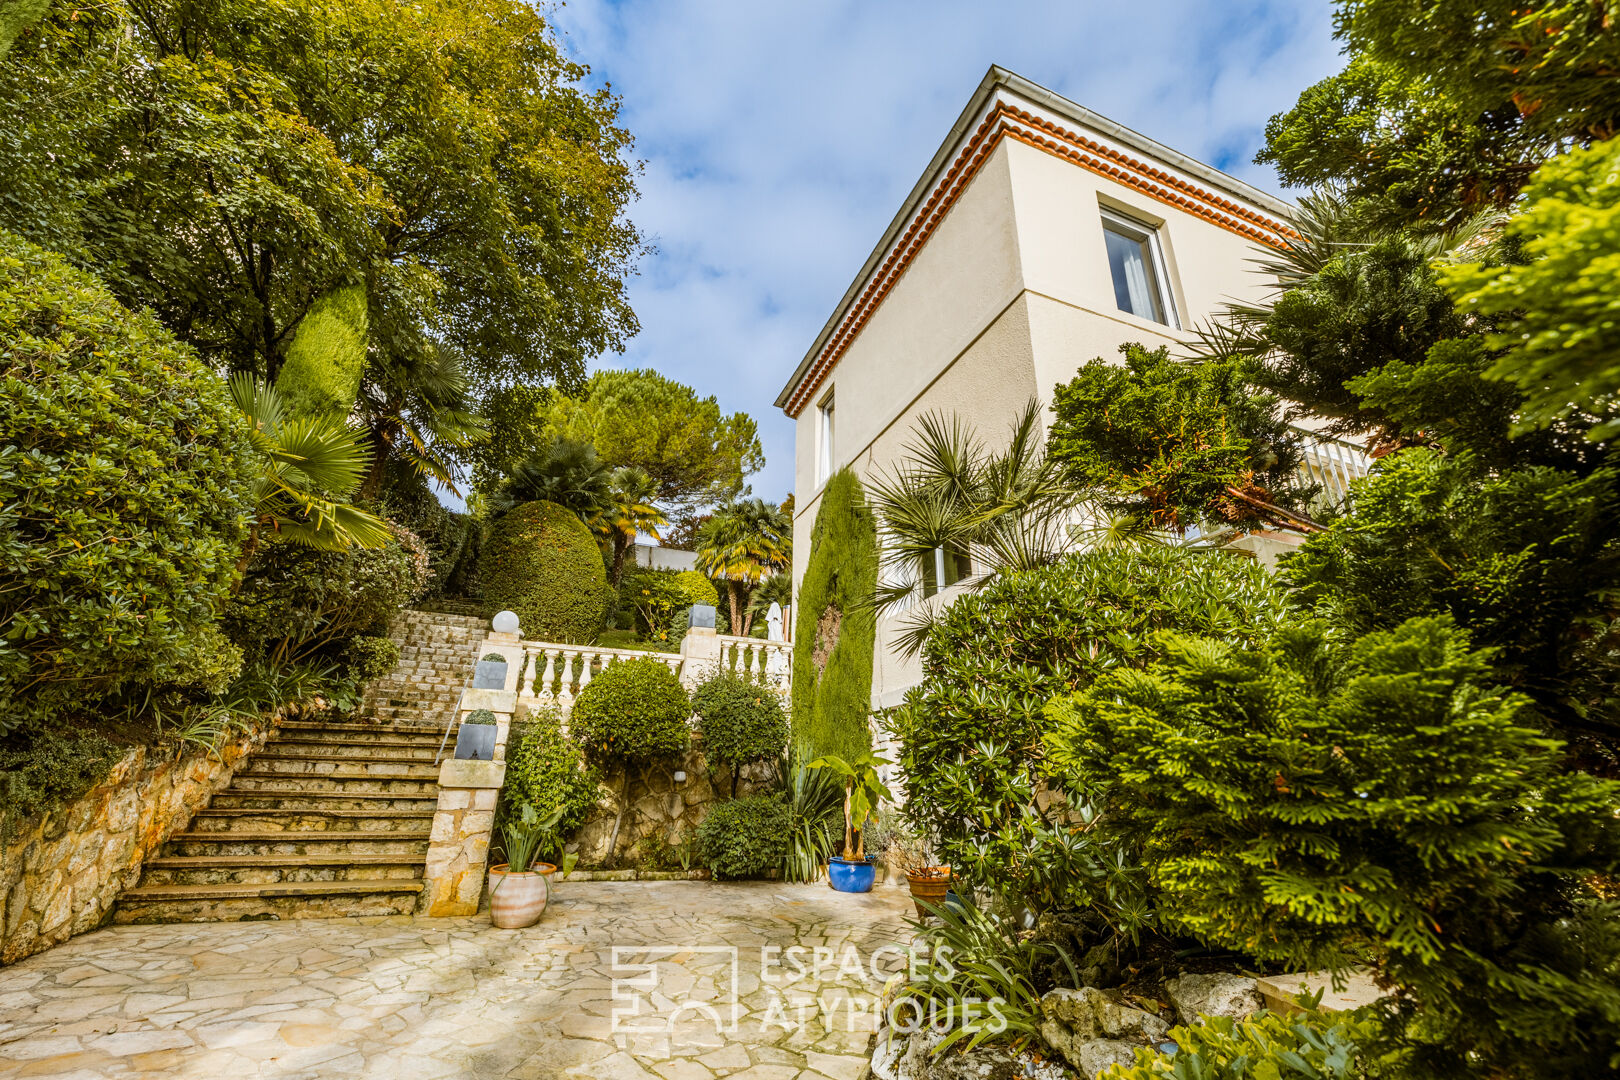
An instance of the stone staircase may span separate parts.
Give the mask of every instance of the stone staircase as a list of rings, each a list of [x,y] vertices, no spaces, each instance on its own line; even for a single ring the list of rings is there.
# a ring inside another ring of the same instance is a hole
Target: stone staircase
[[[113,920],[119,923],[186,922],[408,914],[417,907],[438,791],[436,757],[462,688],[474,666],[488,623],[482,616],[407,609],[390,630],[402,653],[393,672],[368,687],[359,719],[351,721],[301,720],[281,722],[268,741],[156,856],[146,860],[139,885],[122,893]]]
[[[157,857],[147,859],[140,884],[121,895],[114,919],[117,923],[183,922],[410,914],[419,895],[438,787],[435,759],[441,733],[437,728],[376,722],[287,721],[279,726],[272,738],[194,818],[186,831],[175,833]]]
[[[368,687],[361,711],[385,721],[434,724],[441,728],[451,719],[460,693],[478,658],[478,649],[489,627],[488,620],[481,616],[409,609],[402,611],[391,629],[391,635],[401,648],[400,660],[393,671]]]

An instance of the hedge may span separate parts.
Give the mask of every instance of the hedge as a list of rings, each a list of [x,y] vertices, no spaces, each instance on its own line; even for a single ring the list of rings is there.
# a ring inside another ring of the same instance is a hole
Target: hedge
[[[145,681],[155,666],[179,667],[230,592],[260,469],[245,438],[246,422],[232,404],[220,377],[148,315],[124,309],[96,279],[37,247],[0,231],[0,573],[8,583],[0,592],[0,735],[28,717],[44,719],[87,703],[127,681]]]
[[[525,638],[568,643],[592,643],[603,627],[609,593],[605,569],[597,541],[574,513],[554,504],[536,501],[515,507],[496,522],[482,552],[478,571],[485,605],[494,610],[509,609],[517,614]]]
[[[787,852],[790,840],[791,818],[789,808],[779,797],[773,795],[728,800],[713,807],[698,829],[698,840],[703,861],[718,879],[738,879],[758,877],[781,864]]]

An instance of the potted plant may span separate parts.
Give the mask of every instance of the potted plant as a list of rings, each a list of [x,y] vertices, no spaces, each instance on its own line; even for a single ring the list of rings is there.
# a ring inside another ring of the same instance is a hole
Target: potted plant
[[[810,769],[829,768],[844,779],[845,796],[843,806],[846,828],[842,855],[829,858],[828,873],[829,885],[839,892],[869,892],[876,878],[875,856],[866,856],[864,849],[864,832],[882,800],[892,801],[892,796],[881,780],[877,769],[891,762],[867,750],[850,762],[835,755],[826,755],[810,763]]]
[[[893,827],[889,856],[895,867],[906,874],[909,889],[920,919],[925,918],[931,913],[924,907],[924,902],[937,906],[945,902],[952,882],[951,868],[946,865],[934,865],[932,851],[926,839],[898,821]]]
[[[475,667],[473,689],[504,689],[508,667],[506,658],[500,653],[491,652],[483,655]]]
[[[478,709],[469,714],[462,722],[458,729],[454,757],[458,759],[493,761],[498,729],[494,713],[487,709]]]
[[[506,823],[503,828],[504,846],[508,861],[492,867],[489,873],[491,922],[496,928],[513,929],[526,927],[536,922],[544,912],[549,897],[550,877],[557,869],[553,864],[535,861],[536,855],[553,841],[553,830],[564,812],[561,806],[543,821],[532,805],[524,804],[517,818]]]

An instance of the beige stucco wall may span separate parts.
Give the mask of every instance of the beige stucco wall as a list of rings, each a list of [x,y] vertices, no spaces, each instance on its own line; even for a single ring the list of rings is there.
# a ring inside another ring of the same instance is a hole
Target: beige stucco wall
[[[807,554],[820,492],[816,481],[818,404],[831,389],[836,399],[833,469],[850,463],[862,477],[885,470],[897,459],[921,414],[934,410],[959,416],[992,443],[1001,441],[1016,411],[1034,395],[1047,402],[1056,383],[1070,380],[1079,366],[1098,356],[1117,361],[1121,344],[1169,345],[1174,355],[1195,338],[1191,328],[1215,315],[1225,302],[1259,299],[1267,286],[1252,264],[1261,249],[1240,235],[1024,143],[1002,141],[797,419],[795,549]],[[1180,330],[1120,312],[1116,304],[1104,243],[1100,209],[1104,206],[1157,226]],[[896,655],[886,645],[902,616],[880,621],[873,690],[873,706],[892,704],[921,675],[917,664]],[[796,584],[806,558],[795,565]]]

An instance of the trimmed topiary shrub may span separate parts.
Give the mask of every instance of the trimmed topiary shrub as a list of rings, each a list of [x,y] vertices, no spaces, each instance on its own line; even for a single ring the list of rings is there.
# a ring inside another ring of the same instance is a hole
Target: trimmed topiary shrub
[[[227,607],[225,623],[230,636],[254,656],[264,656],[277,663],[337,654],[355,637],[384,629],[395,614],[426,587],[432,574],[421,542],[408,531],[390,522],[391,540],[381,548],[330,552],[282,542],[259,549],[239,591]]]
[[[713,807],[698,828],[698,840],[703,861],[718,879],[741,879],[758,877],[780,866],[787,852],[790,840],[791,815],[788,808],[779,797],[773,795],[728,800]]]
[[[689,743],[690,698],[673,671],[661,661],[652,658],[614,662],[594,678],[579,694],[569,719],[570,734],[591,761],[606,764],[642,764],[685,751]]]
[[[0,580],[0,735],[27,718],[47,720],[130,681],[148,682],[154,667],[183,665],[192,649],[210,647],[198,632],[215,621],[234,579],[260,469],[245,438],[246,421],[231,403],[221,378],[147,314],[125,310],[97,280],[40,248],[0,231]]]
[[[580,829],[597,800],[599,783],[597,771],[586,765],[579,748],[564,737],[560,716],[555,709],[531,711],[529,721],[508,751],[502,801],[505,808],[533,805],[543,819],[560,807],[564,812],[556,826],[557,835],[565,837]]]
[[[869,715],[876,629],[873,602],[876,592],[878,559],[875,521],[855,474],[847,468],[836,473],[825,486],[812,533],[809,560],[798,590],[792,693],[792,723],[795,740],[807,746],[810,758],[831,754],[852,760],[871,748]]]
[[[906,814],[921,831],[936,837],[936,855],[971,885],[1011,894],[1037,907],[1088,906],[1109,886],[1105,854],[1089,844],[1087,832],[1074,833],[1044,792],[1049,783],[1041,753],[1042,737],[1053,725],[1043,710],[1050,699],[1085,687],[1106,670],[1146,666],[1162,655],[1153,633],[1173,628],[1250,646],[1265,640],[1289,609],[1285,595],[1272,576],[1257,563],[1233,555],[1165,548],[1092,552],[1070,556],[1048,567],[1003,578],[976,594],[961,597],[942,613],[923,650],[923,678],[891,720],[909,793]],[[1110,910],[1103,921],[1118,925],[1127,914]],[[1129,882],[1116,882],[1120,896],[1129,892]]]
[[[693,694],[693,708],[699,718],[706,759],[712,768],[718,762],[731,771],[730,792],[735,796],[738,774],[743,766],[762,760],[779,758],[787,747],[788,725],[778,695],[772,690],[729,674],[720,674],[699,686]]]
[[[591,643],[602,629],[607,609],[608,588],[605,569],[597,542],[575,513],[551,503],[535,502],[518,505],[496,522],[484,547],[479,566],[479,580],[485,605],[493,610],[510,609],[518,615],[525,638],[570,643]]]
[[[679,571],[674,576],[675,585],[684,593],[684,602],[687,607],[699,604],[718,606],[719,595],[716,587],[712,581],[697,570]]]

